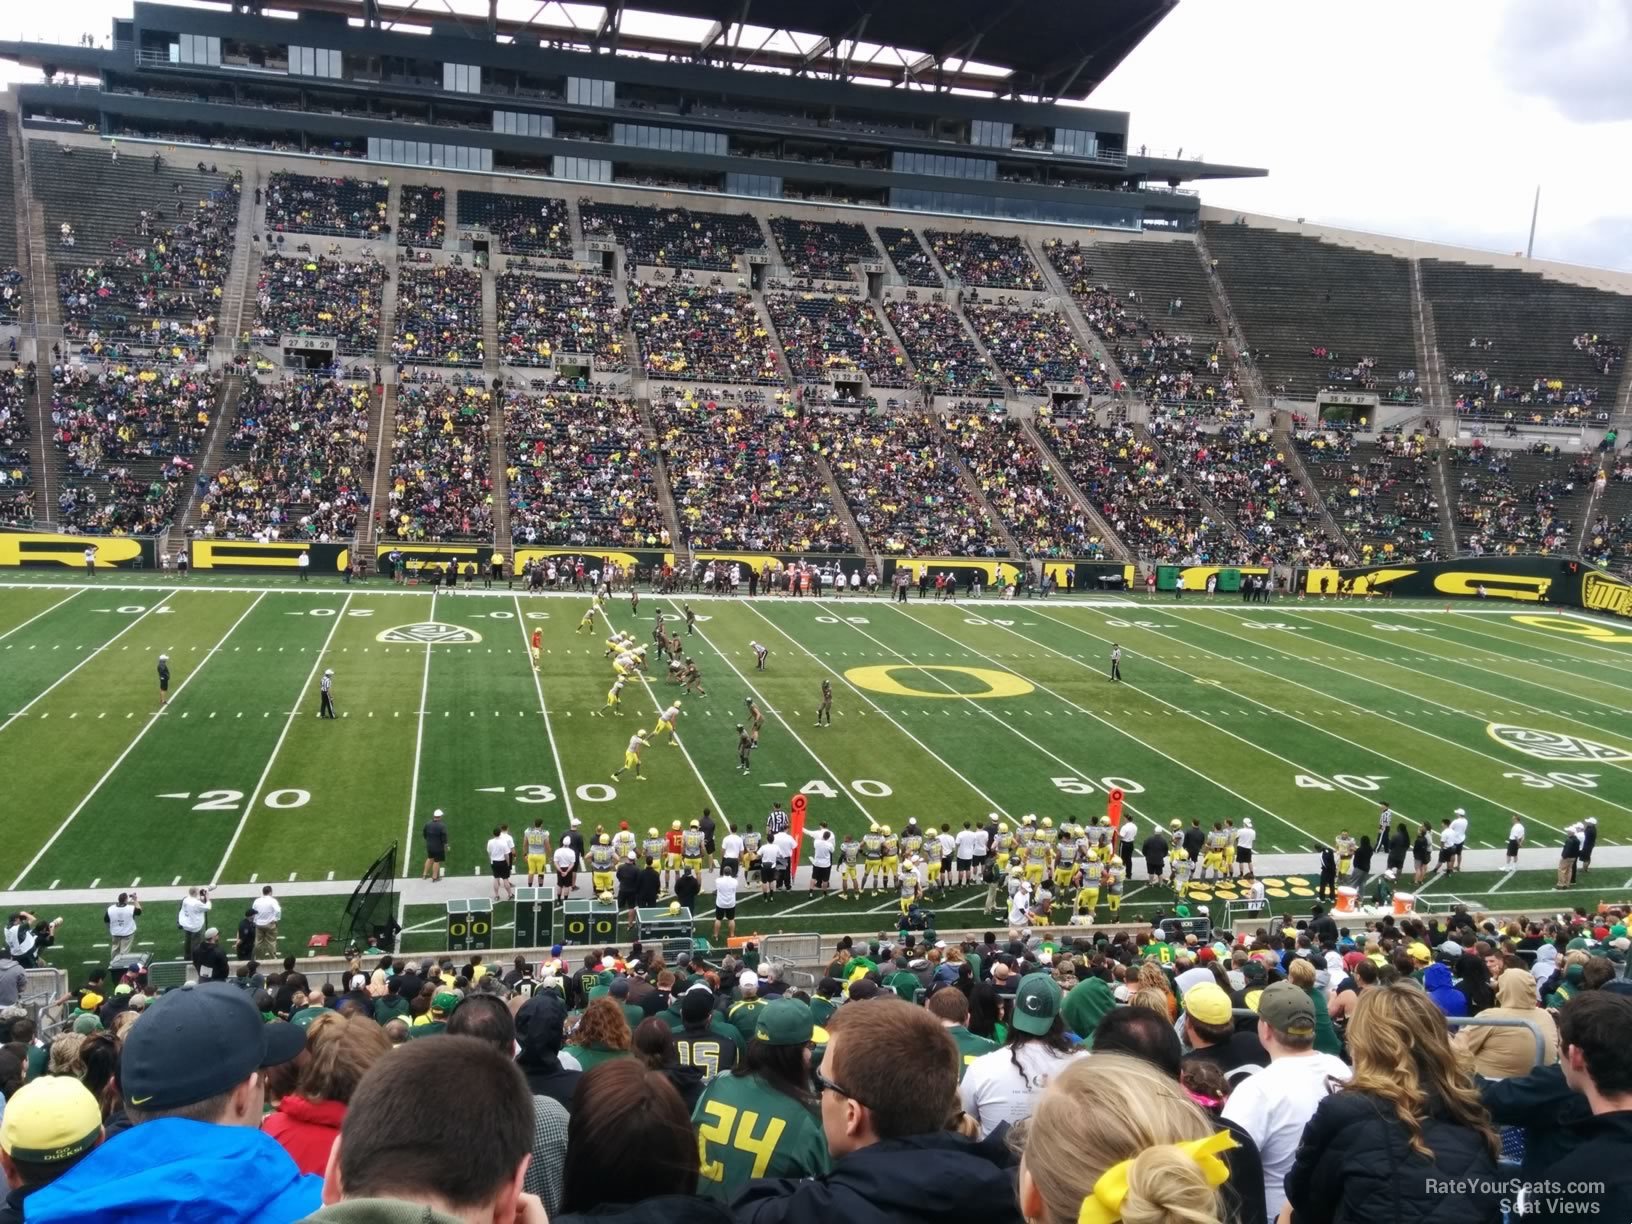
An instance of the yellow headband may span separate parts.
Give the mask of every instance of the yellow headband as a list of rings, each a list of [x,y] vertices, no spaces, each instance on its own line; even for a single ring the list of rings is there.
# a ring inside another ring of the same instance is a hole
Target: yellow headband
[[[1132,1161],[1123,1161],[1108,1169],[1096,1180],[1091,1194],[1084,1199],[1077,1220],[1077,1224],[1114,1224],[1121,1219],[1122,1208],[1129,1191],[1128,1179]],[[1218,1154],[1238,1146],[1228,1131],[1220,1131],[1205,1139],[1183,1142],[1172,1145],[1193,1160],[1210,1186],[1215,1187],[1223,1184],[1228,1178],[1228,1168]]]

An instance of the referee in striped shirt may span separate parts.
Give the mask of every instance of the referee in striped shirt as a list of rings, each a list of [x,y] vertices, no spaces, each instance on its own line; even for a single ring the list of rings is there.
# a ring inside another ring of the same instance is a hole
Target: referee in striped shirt
[[[1121,682],[1120,664],[1121,652],[1119,644],[1113,642],[1112,649],[1110,653],[1110,679],[1114,682]]]
[[[319,717],[332,719],[336,717],[331,692],[333,669],[326,669],[320,679],[321,706]]]

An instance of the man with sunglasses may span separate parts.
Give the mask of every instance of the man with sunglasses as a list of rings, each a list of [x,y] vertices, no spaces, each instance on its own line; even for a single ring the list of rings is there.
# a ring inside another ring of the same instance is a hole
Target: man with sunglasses
[[[827,1051],[813,1077],[820,1094],[820,1116],[833,1166],[830,1173],[802,1180],[766,1179],[749,1182],[731,1204],[738,1224],[887,1224],[907,1218],[927,1224],[958,1224],[973,1219],[985,1224],[1022,1224],[1014,1191],[1011,1151],[1000,1135],[980,1144],[945,1129],[958,1112],[959,1051],[938,1020],[923,1008],[887,996],[846,1003],[830,1018]]]

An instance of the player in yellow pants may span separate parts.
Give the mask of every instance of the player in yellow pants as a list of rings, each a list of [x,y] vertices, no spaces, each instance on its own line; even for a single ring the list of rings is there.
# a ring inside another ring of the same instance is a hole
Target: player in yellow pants
[[[1091,877],[1085,877],[1083,885],[1077,892],[1075,909],[1078,915],[1085,915],[1092,919],[1097,909],[1100,895],[1100,885],[1097,878]]]

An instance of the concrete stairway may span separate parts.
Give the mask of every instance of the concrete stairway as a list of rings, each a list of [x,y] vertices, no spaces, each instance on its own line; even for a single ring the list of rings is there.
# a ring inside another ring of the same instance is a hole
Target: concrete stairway
[[[490,468],[495,540],[501,548],[511,541],[510,510],[505,440],[506,432],[502,392],[494,393],[490,416]],[[491,369],[489,380],[497,376],[498,366],[494,350],[489,346]],[[484,298],[491,292],[492,276],[484,276]]]
[[[208,483],[222,468],[226,440],[230,435],[238,415],[242,399],[250,389],[248,382],[243,376],[229,373],[224,377],[220,399],[211,420],[205,439],[196,456],[193,488],[184,510],[173,523],[169,533],[172,538],[172,547],[203,527],[202,500],[199,482]]]
[[[834,472],[824,456],[818,454],[814,457],[817,468],[827,483],[831,502],[835,512],[846,525],[856,545],[857,550],[868,566],[877,569],[878,559],[861,529],[840,489]]]
[[[1353,550],[1320,490],[1316,485],[1306,467],[1289,431],[1278,428],[1273,435],[1276,446],[1285,459],[1288,468],[1298,481],[1310,503],[1318,508],[1324,532],[1328,538],[1348,551]]]
[[[646,440],[653,446],[657,459],[653,474],[653,489],[669,533],[677,567],[690,564],[689,549],[685,547],[678,512],[649,397],[641,394],[636,400]]]
[[[1418,352],[1418,381],[1424,392],[1424,408],[1427,415],[1441,417],[1451,414],[1452,398],[1445,374],[1437,340],[1437,330],[1432,309],[1428,305],[1423,291],[1420,261],[1413,259],[1411,263],[1411,286],[1412,306],[1416,323],[1416,333]]]
[[[1069,320],[1077,331],[1085,348],[1104,362],[1108,373],[1116,383],[1127,385],[1127,380],[1116,359],[1097,332],[1091,327],[1058,271],[1040,248],[1027,242],[1028,252],[1042,273],[1051,294],[1057,299]]]
[[[360,550],[372,550],[379,542],[376,536],[375,522],[389,513],[390,465],[397,389],[394,382],[387,382],[377,397],[370,425],[369,442],[375,456],[375,469],[369,512],[359,523],[358,542]]]
[[[1250,407],[1269,409],[1273,403],[1255,363],[1251,360],[1249,346],[1222,281],[1214,270],[1212,257],[1207,247],[1204,236],[1198,228],[1195,239],[1201,264],[1206,273],[1210,306],[1227,340],[1227,351],[1234,357],[1241,383]]]
[[[1242,550],[1244,556],[1252,557],[1253,547],[1236,525],[1234,517],[1206,492],[1205,487],[1189,476],[1184,465],[1180,463],[1144,425],[1134,425],[1136,436],[1153,446],[1164,456],[1166,469],[1180,474],[1184,487],[1193,494],[1204,513],[1220,526]]]
[[[259,281],[259,248],[253,240],[258,230],[258,211],[254,202],[254,194],[258,181],[258,172],[251,170],[244,178],[240,188],[239,214],[235,233],[231,267],[224,282],[221,303],[217,314],[216,355],[222,364],[229,362],[237,344],[243,339],[246,325],[254,318],[246,303],[252,289]]]
[[[1443,558],[1453,557],[1458,551],[1454,511],[1456,490],[1451,486],[1447,460],[1449,445],[1442,437],[1439,442],[1434,465],[1436,482],[1439,495],[1441,533],[1439,555]]]
[[[1119,559],[1130,561],[1138,561],[1133,552],[1118,536],[1037,431],[1034,418],[1023,418],[1021,422],[1023,430],[1049,466],[1060,485],[1084,513],[1106,545],[1107,551]]]
[[[949,454],[957,456],[961,482],[970,496],[1001,537],[1008,551],[1008,558],[1019,564],[1026,564],[1026,552],[1005,521],[984,494],[974,474],[959,453],[956,443],[945,429],[943,418],[938,414],[931,413],[930,418],[936,431],[944,442]]]

